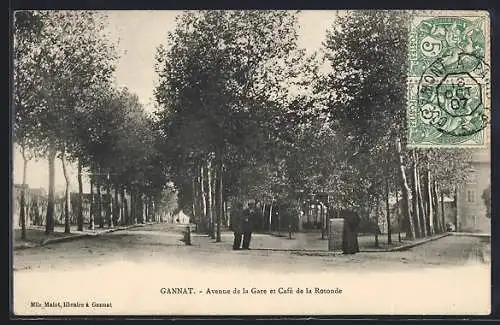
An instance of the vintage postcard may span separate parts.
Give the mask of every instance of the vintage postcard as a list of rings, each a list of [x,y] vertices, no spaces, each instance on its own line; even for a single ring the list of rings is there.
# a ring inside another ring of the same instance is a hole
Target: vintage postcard
[[[25,10],[13,12],[12,93],[13,134],[12,235],[12,316],[78,316],[297,315],[488,315],[491,311],[491,243],[490,70],[490,17],[485,11],[282,10],[133,11]]]

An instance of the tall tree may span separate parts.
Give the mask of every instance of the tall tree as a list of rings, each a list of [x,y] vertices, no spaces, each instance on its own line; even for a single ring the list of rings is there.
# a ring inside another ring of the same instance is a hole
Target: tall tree
[[[39,17],[40,31],[36,41],[31,43],[30,51],[26,55],[29,64],[30,78],[37,81],[33,91],[31,110],[33,118],[44,142],[49,162],[49,197],[46,221],[46,233],[53,232],[55,158],[58,152],[65,155],[71,153],[73,141],[72,133],[79,120],[74,117],[79,107],[85,108],[86,99],[92,96],[92,85],[110,80],[113,69],[114,54],[112,45],[105,38],[103,32],[105,24],[105,17],[95,12],[87,11],[41,11],[32,13]],[[70,229],[66,224],[66,230]],[[70,191],[66,190],[67,196]]]
[[[15,14],[14,27],[14,80],[13,91],[14,107],[13,111],[14,115],[14,130],[13,134],[14,140],[20,150],[23,161],[22,181],[20,205],[20,216],[22,232],[22,239],[26,240],[26,220],[27,216],[26,197],[26,173],[28,166],[28,162],[35,156],[40,155],[40,150],[43,143],[41,135],[39,132],[36,117],[36,113],[40,104],[37,100],[37,90],[39,86],[40,80],[32,77],[37,68],[37,61],[33,54],[37,46],[38,38],[40,37],[42,25],[41,17],[35,12],[25,11],[20,11]]]

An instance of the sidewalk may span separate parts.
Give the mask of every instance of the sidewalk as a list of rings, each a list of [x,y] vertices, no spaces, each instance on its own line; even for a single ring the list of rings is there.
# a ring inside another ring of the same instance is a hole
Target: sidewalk
[[[307,233],[293,233],[291,240],[286,233],[279,234],[257,233],[252,234],[251,249],[256,250],[283,251],[288,251],[307,255],[336,254],[341,253],[341,248],[337,249],[333,252],[328,252],[328,239],[321,239],[321,233],[309,232]],[[358,238],[360,252],[388,252],[405,250],[422,244],[448,236],[448,233],[441,234],[422,239],[410,241],[404,239],[405,235],[401,234],[403,240],[399,242],[397,232],[391,236],[392,240],[391,244],[387,243],[388,235],[379,235],[379,247],[375,247],[375,240],[373,235],[360,235]],[[207,235],[199,234],[192,234],[192,245],[202,248],[216,245],[224,249],[232,249],[233,233],[224,231],[221,235],[221,242],[217,243]]]
[[[47,235],[45,233],[45,227],[41,226],[36,226],[26,229],[26,234],[27,240],[23,241],[21,238],[21,229],[14,229],[13,234],[13,247],[12,245],[13,250],[30,248],[42,246],[53,243],[67,241],[87,237],[101,235],[107,233],[150,225],[152,223],[148,223],[144,224],[138,224],[126,226],[117,226],[113,228],[107,228],[107,226],[100,228],[98,226],[93,230],[89,230],[87,223],[84,227],[84,231],[76,231],[76,226],[72,226],[71,233],[68,234],[64,232],[64,226],[55,226],[53,234]]]

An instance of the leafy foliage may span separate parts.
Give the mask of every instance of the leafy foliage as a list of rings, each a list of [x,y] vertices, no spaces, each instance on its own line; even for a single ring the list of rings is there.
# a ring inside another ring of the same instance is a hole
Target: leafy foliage
[[[310,59],[297,47],[296,14],[285,11],[201,11],[197,12],[186,12],[178,17],[176,29],[169,34],[167,46],[158,48],[157,67],[160,81],[156,91],[156,99],[161,109],[158,113],[158,125],[166,140],[167,159],[178,177],[178,183],[185,184],[184,192],[188,191],[189,181],[180,179],[192,176],[193,163],[198,160],[207,160],[213,154],[220,154],[226,171],[226,193],[230,195],[261,196],[270,188],[264,184],[272,183],[271,174],[276,172],[278,149],[279,133],[284,130],[281,118],[288,104],[301,89],[301,70]],[[244,185],[251,178],[254,183]],[[290,91],[292,85],[296,93]]]

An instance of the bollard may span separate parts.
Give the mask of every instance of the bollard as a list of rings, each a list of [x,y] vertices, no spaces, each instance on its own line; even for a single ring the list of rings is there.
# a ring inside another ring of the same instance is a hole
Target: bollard
[[[189,224],[187,227],[186,225],[186,229],[184,235],[185,236],[184,241],[186,245],[191,245],[191,237]]]
[[[332,218],[334,219],[329,219],[328,228],[328,251],[341,250],[342,250],[343,229],[344,225],[344,219],[342,218]]]

